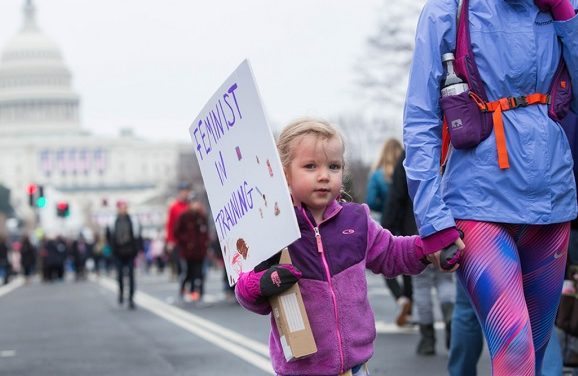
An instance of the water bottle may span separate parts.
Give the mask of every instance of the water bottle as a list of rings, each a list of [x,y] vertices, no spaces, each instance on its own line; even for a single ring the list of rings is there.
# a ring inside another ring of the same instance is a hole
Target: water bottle
[[[454,54],[450,52],[442,55],[442,61],[445,67],[446,71],[446,75],[443,81],[441,92],[442,97],[445,97],[460,94],[469,90],[468,85],[455,73],[454,66],[455,59]]]

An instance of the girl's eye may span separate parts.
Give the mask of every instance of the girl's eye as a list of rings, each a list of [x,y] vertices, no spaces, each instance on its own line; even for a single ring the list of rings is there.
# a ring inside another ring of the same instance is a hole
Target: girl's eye
[[[306,164],[304,167],[304,168],[309,169],[313,169],[315,168],[315,164],[309,163],[311,164]]]
[[[330,164],[329,168],[332,170],[337,170],[335,171],[341,170],[341,164],[334,163],[336,164]]]

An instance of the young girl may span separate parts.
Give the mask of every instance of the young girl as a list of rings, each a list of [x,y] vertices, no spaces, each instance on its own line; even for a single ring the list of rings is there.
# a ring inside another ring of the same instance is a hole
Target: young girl
[[[253,271],[241,274],[236,287],[236,297],[243,307],[260,314],[269,314],[271,310],[267,297],[280,293],[298,280],[318,351],[313,355],[288,362],[284,358],[279,336],[273,317],[271,319],[270,352],[274,369],[280,375],[338,375],[348,371],[350,375],[368,375],[366,363],[373,354],[373,342],[376,336],[374,316],[368,301],[365,269],[391,277],[404,273],[409,274],[421,273],[428,261],[439,263],[438,245],[416,237],[395,237],[372,220],[367,206],[336,201],[341,192],[344,167],[344,145],[341,135],[327,122],[311,119],[304,119],[288,125],[279,136],[278,147],[302,236],[288,247],[293,265],[260,265]]]

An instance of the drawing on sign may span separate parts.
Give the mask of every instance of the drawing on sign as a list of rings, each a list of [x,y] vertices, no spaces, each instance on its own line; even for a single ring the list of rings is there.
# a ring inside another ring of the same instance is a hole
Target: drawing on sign
[[[241,238],[238,238],[236,244],[237,251],[245,260],[247,257],[247,253],[248,255],[249,248],[245,240]]]
[[[278,202],[275,202],[274,207],[274,215],[277,216],[280,214],[280,210]]]
[[[270,162],[268,158],[266,161],[266,163],[268,168],[269,174],[272,178],[273,176],[273,170]]]

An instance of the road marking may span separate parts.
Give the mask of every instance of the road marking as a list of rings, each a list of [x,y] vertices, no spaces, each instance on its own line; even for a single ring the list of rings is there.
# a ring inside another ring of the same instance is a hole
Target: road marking
[[[21,278],[17,278],[13,280],[13,281],[6,285],[0,286],[0,297],[10,292],[23,285],[25,280]]]
[[[137,291],[135,294],[135,301],[138,305],[188,331],[225,350],[271,375],[276,375],[270,362],[268,346],[264,344],[249,338],[182,309],[172,306],[143,292]],[[97,279],[91,276],[91,280],[111,291],[117,292],[117,284],[108,278],[102,278]]]
[[[412,326],[408,326],[400,327],[393,323],[387,323],[383,321],[379,320],[376,323],[376,329],[377,333],[382,334],[413,334],[417,333],[418,329],[418,325]],[[434,327],[437,331],[445,328],[444,322],[439,321],[434,323]]]

